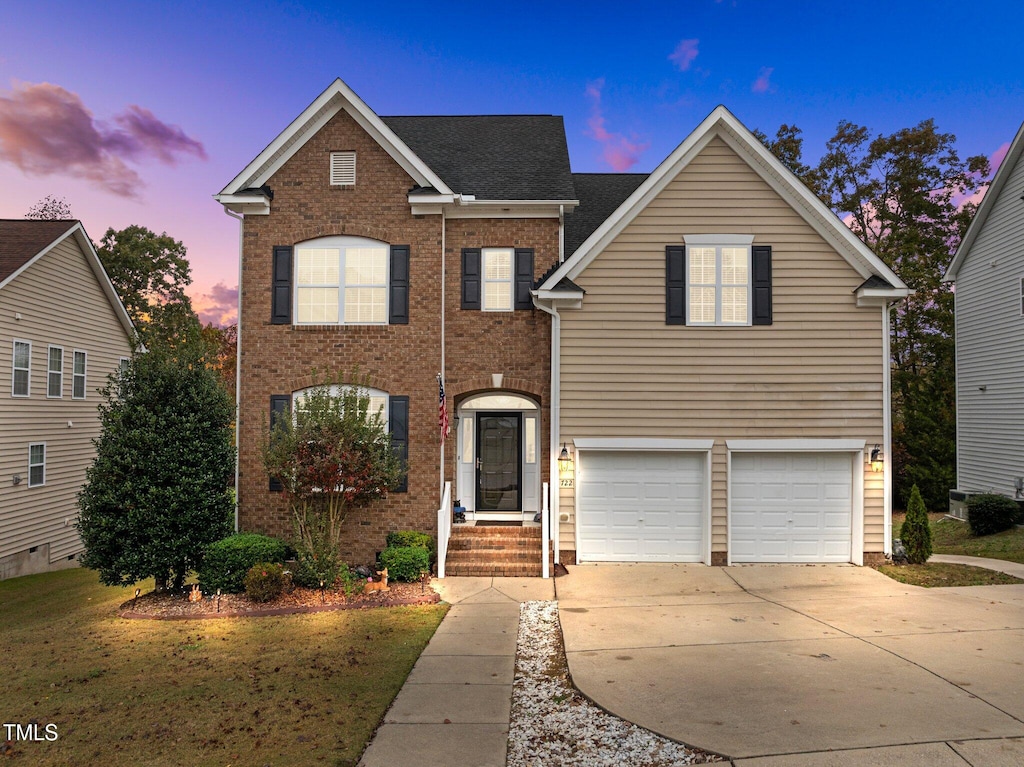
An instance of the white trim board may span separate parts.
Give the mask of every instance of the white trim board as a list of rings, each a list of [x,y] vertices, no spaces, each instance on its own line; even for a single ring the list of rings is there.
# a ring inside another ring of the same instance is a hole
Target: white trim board
[[[730,439],[726,441],[727,449],[731,451],[764,452],[845,452],[863,451],[866,445],[866,440],[849,439]]]
[[[616,451],[628,450],[641,451],[710,451],[714,444],[714,439],[679,439],[639,438],[575,438],[573,443],[577,450],[593,450]]]

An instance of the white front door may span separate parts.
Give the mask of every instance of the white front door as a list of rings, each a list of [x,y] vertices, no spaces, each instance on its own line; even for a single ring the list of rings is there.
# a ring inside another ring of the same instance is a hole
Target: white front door
[[[731,562],[850,562],[852,535],[852,459],[850,453],[836,452],[780,453],[735,452],[731,458],[729,544]]]
[[[577,492],[578,559],[582,562],[701,562],[704,548],[705,453],[690,452],[618,451],[582,451],[578,453]]]

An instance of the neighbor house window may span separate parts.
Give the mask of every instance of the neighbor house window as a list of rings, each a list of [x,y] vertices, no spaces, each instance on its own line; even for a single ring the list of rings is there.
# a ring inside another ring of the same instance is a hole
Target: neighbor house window
[[[46,448],[45,443],[29,444],[28,487],[40,486],[45,484],[45,468]]]
[[[344,152],[332,152],[330,156],[330,181],[331,185],[349,186],[355,184],[356,176],[356,153],[352,151]]]
[[[120,376],[124,376],[127,373],[130,361],[130,358],[126,357],[119,357],[118,372]]]
[[[719,238],[687,237],[687,325],[751,325],[751,238],[743,238],[748,242],[716,242]]]
[[[86,351],[75,350],[73,358],[73,388],[72,393],[73,399],[86,399],[86,377],[87,355]]]
[[[30,393],[31,342],[15,340],[13,344],[12,377],[12,397],[27,397]]]
[[[58,398],[62,397],[63,374],[63,347],[49,346],[48,351],[48,367],[47,396],[51,398]]]
[[[1020,283],[1021,310],[1021,316],[1024,316],[1024,278],[1021,278]]]
[[[387,245],[366,239],[335,237],[312,241],[295,247],[295,259],[297,324],[386,324],[388,320],[388,277],[389,249]]]
[[[482,275],[483,279],[482,308],[486,311],[511,311],[513,307],[513,264],[514,254],[512,248],[484,248],[482,252]]]

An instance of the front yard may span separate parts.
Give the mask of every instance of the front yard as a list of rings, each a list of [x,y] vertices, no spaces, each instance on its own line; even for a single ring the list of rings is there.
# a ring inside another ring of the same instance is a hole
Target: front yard
[[[340,611],[291,616],[188,621],[125,620],[117,616],[117,606],[131,596],[132,590],[100,586],[93,571],[78,569],[0,582],[0,652],[5,669],[0,718],[4,723],[37,724],[41,742],[15,742],[15,763],[42,765],[304,765],[308,764],[355,765],[378,723],[448,608],[440,605]],[[46,741],[46,725],[55,725],[57,740]]]

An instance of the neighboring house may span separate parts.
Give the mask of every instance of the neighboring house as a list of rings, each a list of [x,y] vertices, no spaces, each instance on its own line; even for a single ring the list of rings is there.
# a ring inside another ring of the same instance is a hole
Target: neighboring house
[[[955,282],[955,323],[957,402],[957,488],[951,492],[951,510],[963,512],[963,499],[968,493],[993,492],[1020,499],[1024,464],[1024,360],[1015,353],[1024,333],[1024,145],[1024,126],[1020,127],[943,279]]]
[[[283,415],[319,370],[361,370],[386,413],[395,444],[408,455],[408,481],[382,505],[349,516],[347,558],[360,562],[381,548],[389,529],[437,530],[436,510],[443,480],[476,520],[527,522],[544,504],[543,483],[562,488],[551,496],[557,555],[564,561],[841,561],[878,561],[890,548],[889,471],[867,467],[873,448],[889,454],[888,303],[907,294],[907,287],[725,109],[719,107],[651,174],[571,174],[562,119],[550,116],[379,117],[338,79],[216,197],[229,211],[242,214],[239,347],[239,527],[287,535],[291,524],[283,498],[269,486],[259,455],[266,424]],[[438,373],[443,373],[454,424],[442,454],[438,444]]]
[[[5,371],[6,391],[0,395],[0,579],[58,568],[73,561],[82,548],[75,525],[78,513],[77,496],[96,451],[92,442],[101,432],[97,408],[102,399],[98,391],[130,354],[134,328],[79,221],[0,220],[0,370]]]

